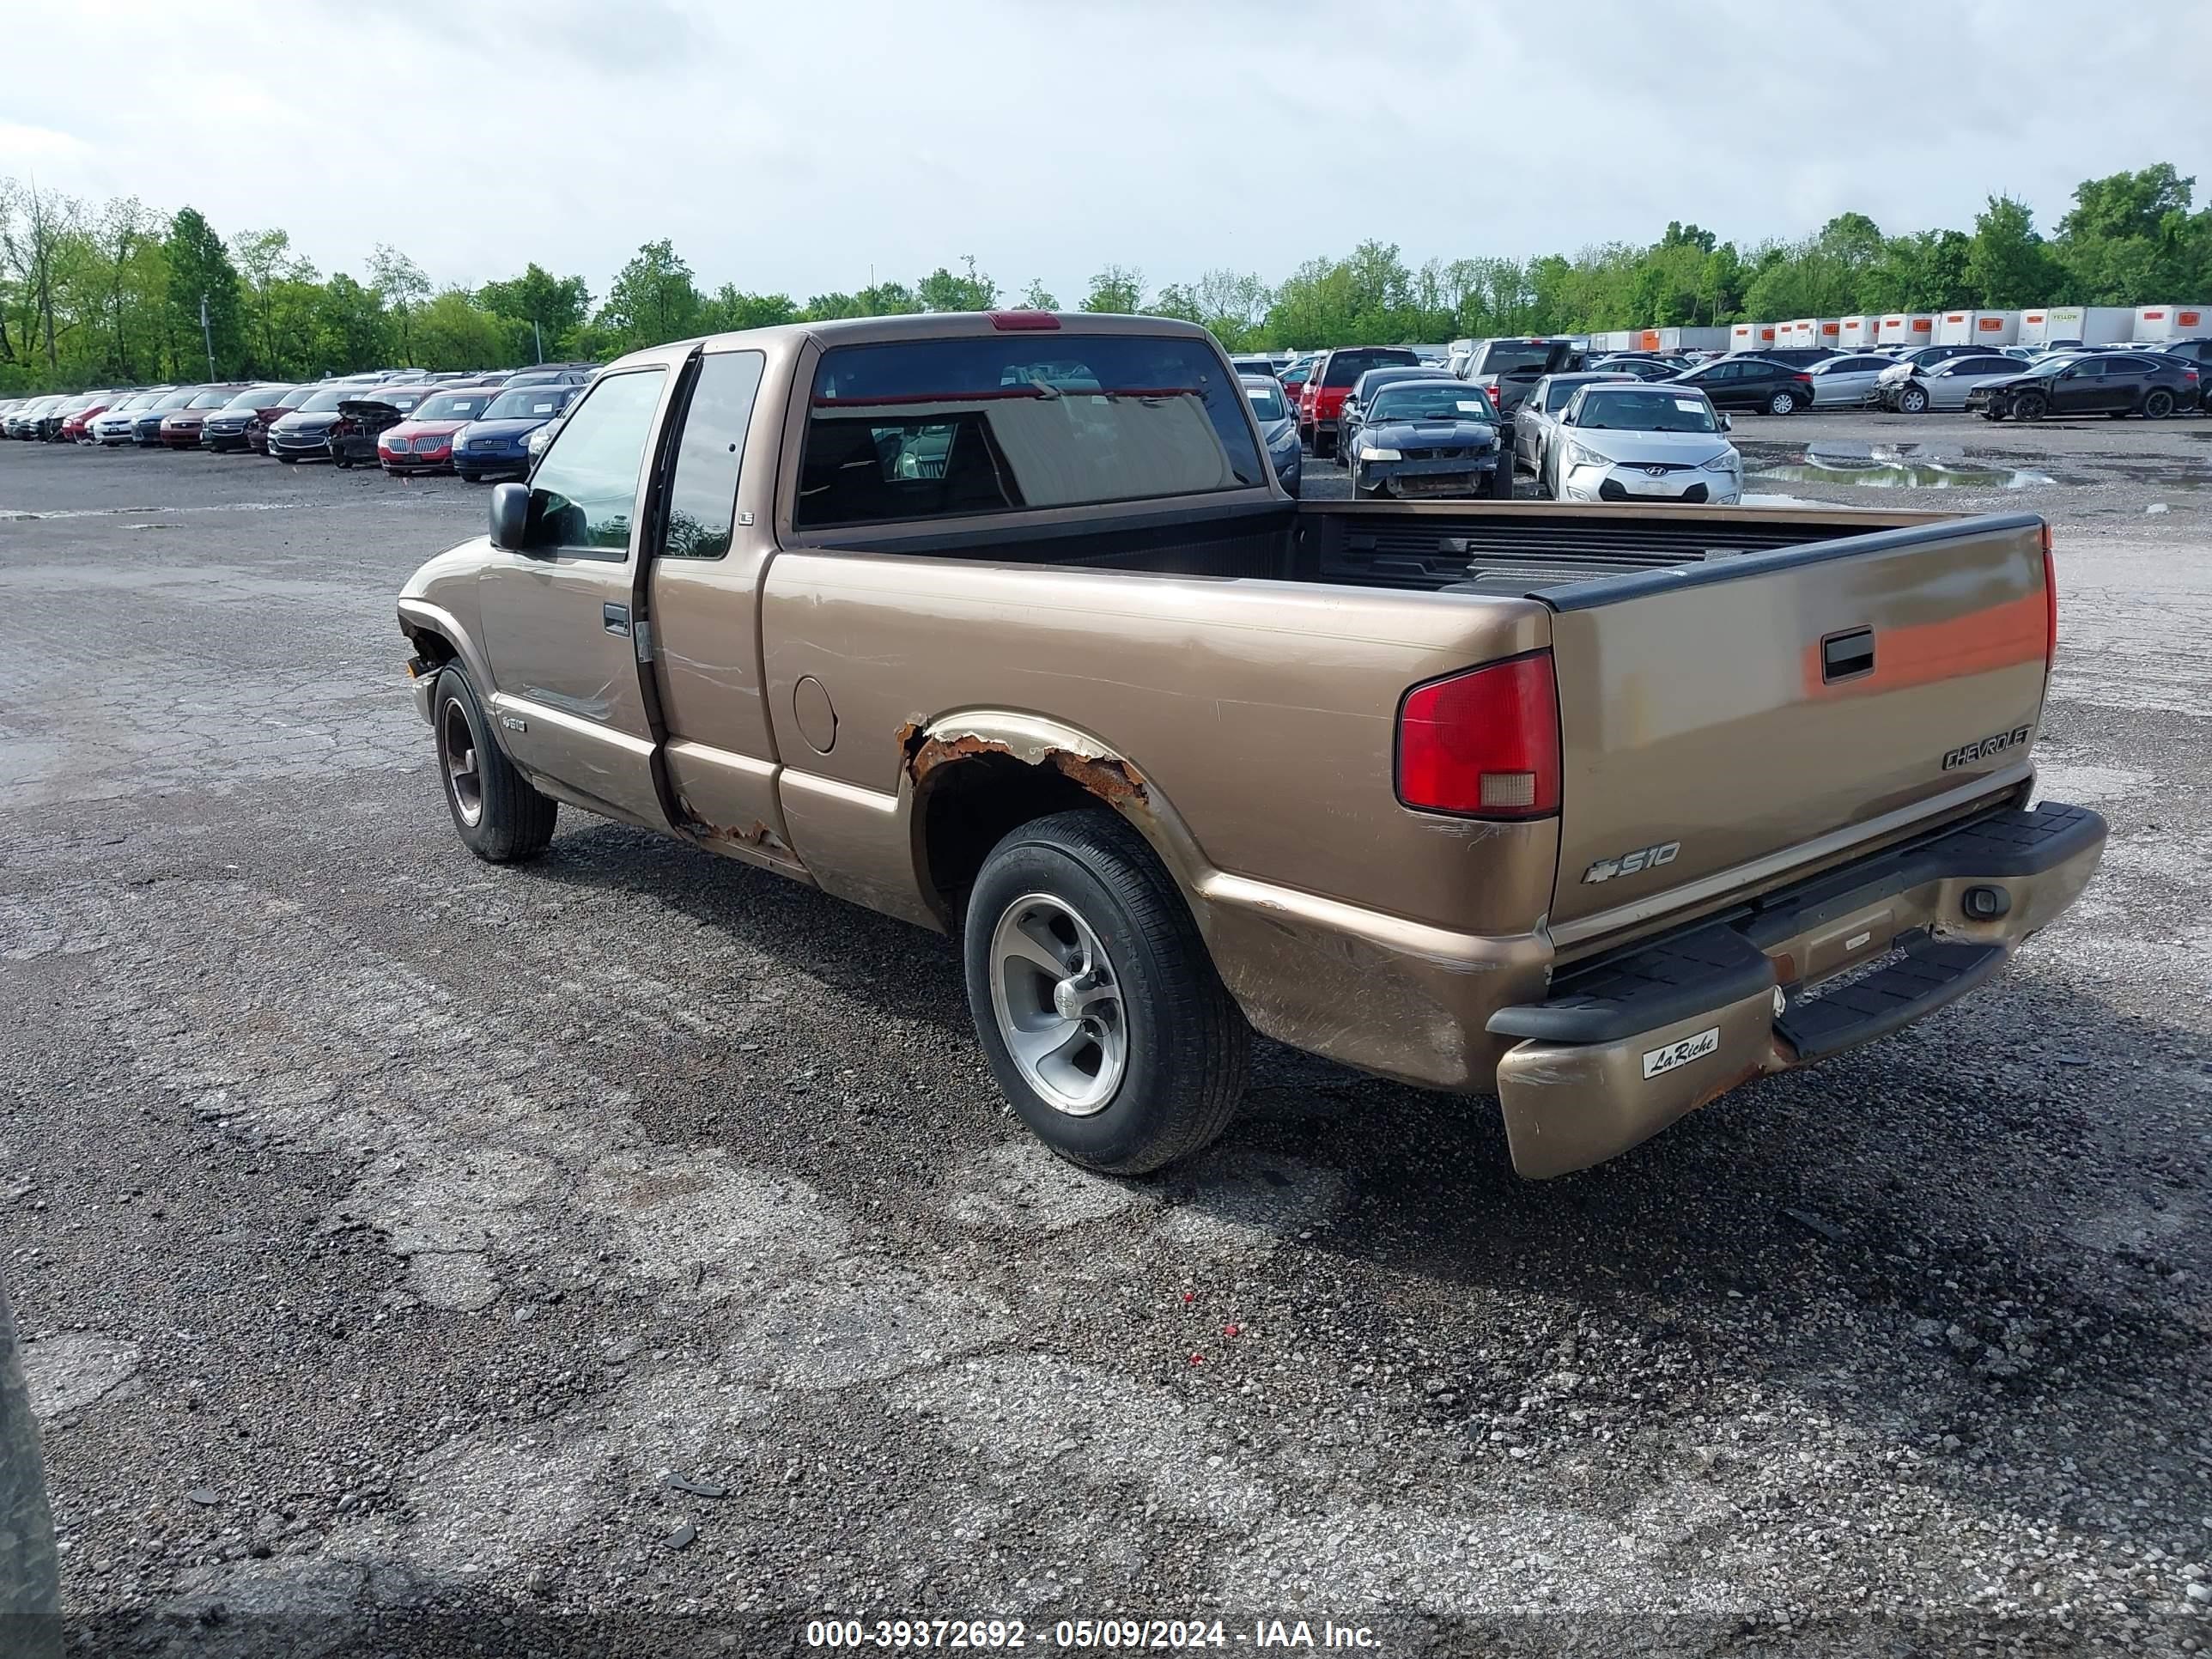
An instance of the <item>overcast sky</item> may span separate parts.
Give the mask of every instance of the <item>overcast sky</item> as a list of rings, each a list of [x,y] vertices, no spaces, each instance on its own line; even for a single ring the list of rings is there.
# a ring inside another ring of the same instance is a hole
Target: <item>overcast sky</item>
[[[595,297],[641,241],[669,236],[702,283],[806,295],[921,274],[971,252],[1012,296],[1034,276],[1071,306],[1105,262],[1138,265],[1152,288],[1224,265],[1278,280],[1302,259],[1372,238],[1399,244],[1408,261],[1654,240],[1671,217],[1696,222],[1741,245],[1803,234],[1846,208],[1869,212],[1887,231],[1966,223],[1991,191],[2023,197],[2048,228],[2081,178],[2167,160],[2212,183],[2202,67],[2212,62],[2212,5],[2165,0],[2104,5],[2039,1],[1588,0],[1385,5],[1255,0],[686,3],[686,0],[345,0],[344,3],[113,5],[74,1],[12,9],[0,110],[0,170],[91,198],[128,193],[163,211],[193,204],[223,233],[277,225],[322,269],[360,271],[374,243],[401,246],[440,284],[508,276],[529,260],[588,279]]]

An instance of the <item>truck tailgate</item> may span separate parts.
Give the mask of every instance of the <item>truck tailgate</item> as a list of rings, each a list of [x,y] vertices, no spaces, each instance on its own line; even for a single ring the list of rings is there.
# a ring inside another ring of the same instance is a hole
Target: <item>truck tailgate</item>
[[[2053,620],[2041,520],[2010,514],[1917,526],[1549,591],[1563,750],[1561,848],[1552,917],[1553,937],[1564,946],[1759,882],[1841,847],[2017,781],[2042,708]]]

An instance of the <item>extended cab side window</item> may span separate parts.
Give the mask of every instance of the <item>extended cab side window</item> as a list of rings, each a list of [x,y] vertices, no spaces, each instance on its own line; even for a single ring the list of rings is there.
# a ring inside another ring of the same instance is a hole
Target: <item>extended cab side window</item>
[[[576,404],[532,477],[524,547],[537,552],[564,551],[617,560],[626,556],[637,496],[640,471],[666,372],[657,367],[604,377]]]
[[[764,368],[764,355],[757,350],[710,354],[702,359],[688,401],[672,479],[661,551],[663,556],[711,559],[724,556],[731,544],[743,447]]]

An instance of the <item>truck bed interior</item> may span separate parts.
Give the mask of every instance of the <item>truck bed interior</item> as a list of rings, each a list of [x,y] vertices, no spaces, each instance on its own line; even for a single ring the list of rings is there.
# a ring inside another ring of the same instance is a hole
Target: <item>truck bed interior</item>
[[[873,535],[843,544],[877,553],[932,555],[1198,577],[1285,580],[1364,587],[1515,596],[1919,525],[1948,515],[1839,509],[1814,512],[1557,505],[1547,502],[1316,502],[1229,508],[1212,515],[1133,514],[1122,518],[995,532]]]

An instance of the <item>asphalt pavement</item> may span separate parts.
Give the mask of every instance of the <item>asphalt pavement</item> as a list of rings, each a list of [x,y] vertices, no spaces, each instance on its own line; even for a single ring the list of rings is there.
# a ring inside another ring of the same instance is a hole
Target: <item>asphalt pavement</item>
[[[950,944],[741,866],[569,811],[544,863],[494,870],[457,843],[405,687],[392,596],[421,559],[482,527],[483,489],[245,459],[0,444],[0,1245],[47,1446],[75,1650],[97,1654],[782,1653],[921,1619],[934,1644],[1106,1651],[1093,1619],[1160,1620],[1231,1651],[1342,1626],[1389,1655],[2179,1652],[2212,1642],[2212,973],[2207,421],[2008,426],[1842,412],[1737,422],[1760,493],[1873,505],[2032,507],[2057,526],[2063,645],[2040,747],[2046,795],[2097,806],[2114,836],[2090,893],[1990,988],[1890,1041],[1739,1091],[1604,1168],[1541,1186],[1511,1175],[1494,1103],[1425,1094],[1262,1046],[1247,1112],[1200,1160],[1144,1182],[1101,1180],[1053,1161],[1003,1109],[973,1042]]]

